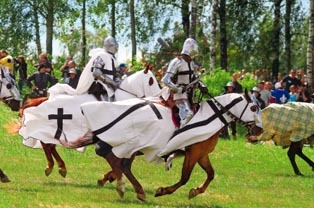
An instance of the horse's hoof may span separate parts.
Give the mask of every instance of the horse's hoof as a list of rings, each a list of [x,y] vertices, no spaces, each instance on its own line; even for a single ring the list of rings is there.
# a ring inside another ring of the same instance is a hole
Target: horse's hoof
[[[10,182],[9,178],[6,176],[4,176],[0,178],[0,180],[2,183],[6,183]]]
[[[99,180],[98,179],[97,184],[99,187],[103,187],[105,183],[103,180]]]
[[[137,199],[139,199],[139,200],[144,202],[146,199],[146,198],[145,194],[137,194]]]
[[[158,197],[164,195],[163,192],[164,188],[160,187],[156,190],[155,195],[155,197]]]
[[[117,184],[116,189],[120,197],[123,198],[125,191],[125,180],[124,182],[123,178],[119,181],[117,181]]]
[[[45,175],[48,176],[50,175],[53,169],[54,168],[46,168],[45,171]]]
[[[189,193],[189,199],[193,198],[198,195],[197,190],[195,189],[191,189]]]
[[[66,177],[67,173],[67,170],[64,168],[59,168],[59,173],[62,177]]]

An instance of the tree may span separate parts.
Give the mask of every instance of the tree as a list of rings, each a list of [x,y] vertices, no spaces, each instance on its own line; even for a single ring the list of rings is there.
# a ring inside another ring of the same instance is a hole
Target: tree
[[[314,90],[313,82],[314,78],[313,70],[314,64],[313,66],[313,61],[314,55],[313,57],[314,45],[314,0],[310,0],[310,9],[309,28],[308,36],[307,51],[307,57],[306,55],[307,63],[307,68],[308,84],[310,88],[311,92],[313,92]]]
[[[273,57],[272,66],[272,79],[273,81],[277,81],[278,77],[279,67],[280,45],[280,34],[281,26],[280,22],[281,12],[280,13],[281,1],[283,0],[275,0],[274,3],[275,8],[274,13],[274,17],[273,36],[273,44],[272,46],[273,50],[272,59]]]
[[[219,10],[220,26],[220,56],[221,54],[220,61],[220,66],[222,69],[227,70],[228,64],[227,59],[228,61],[227,46],[227,39],[226,20],[226,0],[220,0]]]
[[[219,4],[218,0],[213,0],[212,7],[212,17],[211,22],[212,22],[211,26],[212,26],[211,30],[210,47],[210,68],[212,71],[215,67],[216,59],[216,48],[217,24],[217,18],[219,14],[218,12],[219,12],[218,8]]]

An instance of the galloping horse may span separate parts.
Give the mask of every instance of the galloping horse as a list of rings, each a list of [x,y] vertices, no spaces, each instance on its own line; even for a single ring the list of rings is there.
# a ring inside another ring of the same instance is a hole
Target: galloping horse
[[[314,172],[314,162],[303,153],[303,141],[308,140],[313,146],[314,140],[314,122],[312,121],[314,114],[314,104],[309,103],[297,102],[291,102],[282,105],[276,104],[272,104],[262,110],[262,117],[264,125],[264,131],[262,135],[256,138],[250,138],[249,140],[257,141],[259,140],[264,141],[269,140],[273,140],[275,144],[284,148],[289,147],[289,149],[287,153],[295,174],[298,175],[303,176],[298,167],[295,160],[295,156],[297,155],[307,163],[312,169]]]
[[[86,103],[81,106],[82,111],[85,117],[90,130],[95,135],[87,134],[72,142],[61,141],[63,145],[70,148],[75,148],[90,144],[95,137],[107,143],[111,148],[107,154],[106,158],[110,165],[115,178],[107,178],[110,179],[117,179],[118,186],[117,190],[120,196],[123,197],[124,191],[122,177],[122,173],[126,176],[132,184],[139,200],[145,201],[145,194],[141,185],[131,171],[132,162],[139,151],[144,154],[149,162],[154,162],[163,161],[163,158],[173,153],[180,152],[184,149],[184,161],[182,169],[182,173],[180,181],[172,186],[157,189],[155,196],[161,196],[167,194],[171,194],[180,187],[188,182],[192,171],[197,162],[207,174],[207,178],[201,186],[191,189],[189,194],[189,198],[195,197],[199,194],[204,192],[214,177],[214,170],[209,159],[208,154],[213,151],[218,141],[219,132],[225,125],[234,120],[241,122],[248,128],[249,135],[258,135],[262,129],[256,126],[256,122],[259,118],[257,112],[259,110],[257,106],[253,104],[247,95],[233,94],[226,94],[200,103],[200,107],[188,124],[182,128],[176,130],[172,120],[172,114],[170,108],[159,103],[158,101],[146,99],[133,99],[126,102],[122,101],[113,103],[95,102]]]
[[[54,163],[53,157],[59,165],[59,173],[65,178],[67,172],[65,164],[56,149],[56,145],[60,144],[59,139],[71,141],[86,132],[87,129],[83,115],[81,113],[79,106],[83,103],[90,101],[97,101],[93,95],[89,94],[76,95],[74,89],[70,90],[67,85],[58,84],[49,89],[50,95],[49,99],[46,98],[32,99],[26,102],[23,106],[23,116],[22,125],[18,133],[24,138],[23,143],[27,146],[34,148],[43,148],[44,150],[47,161],[47,166],[44,173],[49,176],[53,169]],[[147,69],[139,71],[131,75],[122,81],[119,87],[115,92],[116,99],[125,99],[135,97],[142,97],[155,96],[160,93],[160,89],[157,80],[151,71]]]
[[[16,86],[16,84],[13,78],[11,77],[7,68],[3,67],[0,66],[0,100],[7,104],[13,111],[18,111],[20,107],[21,100],[20,99],[20,94]]]

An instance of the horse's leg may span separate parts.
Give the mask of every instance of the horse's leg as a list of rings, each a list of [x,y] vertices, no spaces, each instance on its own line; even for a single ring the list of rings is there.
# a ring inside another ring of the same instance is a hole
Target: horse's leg
[[[106,155],[106,159],[109,164],[111,167],[113,172],[116,177],[117,183],[116,189],[120,197],[123,198],[125,190],[125,182],[122,177],[122,172],[121,165],[122,159],[118,158],[111,152]]]
[[[108,173],[104,174],[104,178],[103,179],[99,179],[97,182],[98,186],[104,186],[104,184],[108,181],[111,183],[112,182],[117,179],[116,178],[116,177],[113,171],[111,169]]]
[[[3,171],[0,169],[0,180],[3,184],[4,183],[10,182],[9,178],[5,175]]]
[[[296,154],[301,158],[307,163],[308,163],[309,166],[311,166],[313,171],[314,171],[314,162],[304,154],[302,150],[303,149],[303,145],[300,141],[300,145],[297,146],[296,150]]]
[[[204,183],[198,187],[196,188],[191,189],[189,193],[189,197],[190,199],[202,193],[204,193],[210,183],[214,178],[214,170],[210,162],[208,155],[207,156],[203,156],[198,162],[198,163],[202,168],[202,169],[206,171],[207,175],[207,177]]]
[[[44,144],[46,143],[41,142],[41,144],[43,148],[47,161],[47,166],[45,170],[45,175],[48,176],[50,175],[53,169],[54,163],[53,158],[49,144]]]
[[[64,161],[62,159],[56,149],[56,145],[54,144],[49,144],[50,148],[50,150],[53,156],[57,162],[58,164],[59,170],[59,174],[64,177],[66,177],[67,171]]]
[[[177,189],[186,184],[190,177],[192,171],[199,158],[198,159],[198,155],[193,154],[190,147],[187,147],[185,151],[185,156],[182,169],[180,181],[175,184],[171,186],[167,187],[161,187],[156,190],[155,197],[162,196],[167,194],[171,194],[177,190]]]
[[[296,175],[298,175],[303,176],[303,175],[300,171],[296,163],[295,158],[295,154],[296,156],[298,149],[299,144],[300,146],[300,142],[292,142],[290,145],[289,149],[287,153],[289,158],[294,171]]]
[[[123,159],[121,165],[122,166],[122,170],[125,176],[126,176],[133,186],[135,191],[137,194],[137,198],[142,201],[145,201],[146,198],[145,193],[142,186],[133,174],[131,170],[131,167],[136,155],[136,152],[135,155],[134,153],[130,159]]]

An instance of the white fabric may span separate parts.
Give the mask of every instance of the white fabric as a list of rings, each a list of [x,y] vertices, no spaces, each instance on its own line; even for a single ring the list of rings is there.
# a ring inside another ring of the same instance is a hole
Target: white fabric
[[[143,152],[149,162],[154,161],[158,162],[160,158],[157,155],[162,147],[163,148],[174,131],[175,127],[172,121],[171,113],[170,109],[159,104],[155,104],[162,116],[160,121],[149,105],[140,108],[125,117],[110,128],[109,130],[97,135],[102,140],[113,146],[112,152],[119,158],[129,158],[134,152],[139,151]],[[96,102],[84,103],[81,107],[86,119],[87,124],[92,131],[94,131],[102,127],[107,125],[113,121],[125,111],[136,104],[145,102],[141,99],[134,98],[126,101],[118,101],[113,103],[107,102]]]
[[[203,141],[207,139],[219,131],[224,125],[222,121],[217,118],[205,125],[192,128],[179,134],[168,141],[172,136],[175,128],[172,122],[172,118],[170,110],[163,106],[155,104],[162,114],[163,120],[158,120],[155,114],[148,105],[133,112],[110,128],[103,132],[98,132],[97,137],[113,146],[112,152],[119,158],[129,158],[134,152],[139,151],[143,152],[149,162],[159,160],[161,156],[169,154],[175,150],[180,149],[192,144]],[[130,100],[111,103],[105,102],[94,102],[84,103],[81,107],[88,126],[93,132],[111,123],[127,110],[136,104],[143,102],[141,99],[134,99]],[[206,102],[202,102],[199,110],[185,127],[210,118],[215,113]],[[234,99],[242,95],[231,93],[215,98],[224,106],[228,104]],[[250,102],[242,116],[242,120],[246,122],[255,120],[257,114],[249,110],[252,105]],[[229,110],[238,117],[241,115],[247,102],[244,99]],[[229,123],[232,119],[224,113],[225,118]]]
[[[14,80],[10,75],[10,73],[9,68],[1,66],[0,67],[0,79],[2,87],[1,85],[0,87],[1,91],[0,98],[6,98],[19,100],[20,99],[20,95],[19,91],[16,86],[16,84]],[[7,88],[7,84],[9,84],[9,82],[12,86],[12,88],[10,89]]]
[[[30,107],[25,109],[23,115],[22,122],[22,126],[18,133],[24,138],[23,144],[29,147],[36,148],[41,148],[40,140],[45,143],[60,144],[58,140],[54,138],[57,128],[57,119],[48,120],[48,114],[57,114],[57,108],[63,108],[65,114],[72,114],[72,120],[63,120],[63,132],[61,135],[60,139],[65,140],[65,136],[68,141],[72,141],[76,139],[87,132],[87,127],[83,116],[80,111],[80,105],[85,102],[90,101],[97,101],[93,95],[85,94],[83,95],[58,95],[53,98],[49,98],[48,100],[36,107]]]
[[[96,99],[93,95],[85,94],[76,94],[76,91],[67,84],[57,84],[50,88],[49,89],[49,99],[37,107],[31,107],[24,110],[23,121],[19,134],[24,138],[23,143],[27,146],[34,148],[41,148],[40,140],[46,143],[60,144],[58,140],[54,139],[54,137],[57,127],[57,120],[48,120],[48,114],[57,114],[57,109],[62,107],[64,110],[64,114],[72,114],[73,118],[71,121],[67,120],[63,120],[63,131],[69,141],[73,140],[83,135],[87,132],[86,124],[80,110],[80,104],[91,101],[96,101]],[[117,94],[116,99],[126,99],[134,97],[138,95],[143,96],[153,96],[161,92],[156,79],[151,72],[144,74],[142,70],[126,78],[121,85],[128,93],[120,89],[115,90]],[[149,85],[149,79],[155,79],[153,85]],[[64,139],[64,135],[62,135],[60,139]]]

